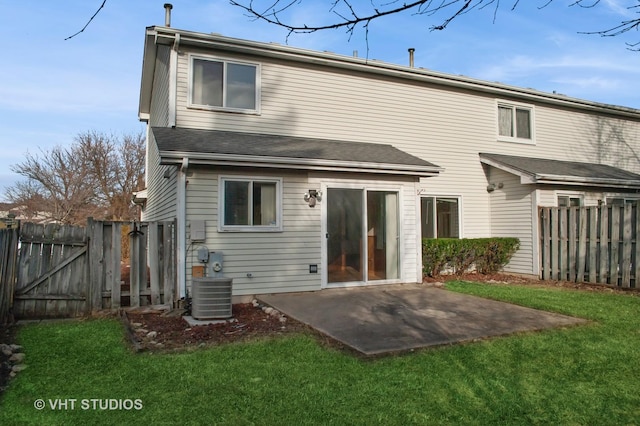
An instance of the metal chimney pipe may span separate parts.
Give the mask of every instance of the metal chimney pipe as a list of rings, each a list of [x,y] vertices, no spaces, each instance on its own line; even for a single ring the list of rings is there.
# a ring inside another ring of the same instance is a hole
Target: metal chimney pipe
[[[414,56],[415,48],[410,48],[408,49],[409,55],[409,66],[413,68],[414,66]]]
[[[171,11],[173,6],[169,3],[165,3],[164,5],[165,11],[165,25],[166,27],[170,27],[171,25]]]

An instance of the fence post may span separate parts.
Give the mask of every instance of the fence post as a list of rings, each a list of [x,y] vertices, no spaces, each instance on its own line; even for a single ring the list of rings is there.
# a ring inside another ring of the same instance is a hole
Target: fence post
[[[623,246],[621,267],[622,277],[622,281],[621,283],[622,287],[629,288],[631,284],[631,266],[632,244],[632,204],[625,204],[623,215]]]
[[[160,245],[158,235],[158,221],[148,223],[148,257],[150,277],[150,300],[152,305],[156,305],[160,304],[160,270],[159,263]]]
[[[102,279],[104,275],[104,262],[103,239],[103,222],[94,221],[93,218],[88,218],[87,222],[88,244],[89,265],[87,277],[88,286],[87,297],[87,308],[88,312],[102,309]]]
[[[606,205],[601,207],[600,216],[600,266],[598,282],[605,284],[608,282],[609,270],[609,254],[608,247],[609,239],[608,234],[609,224],[608,213],[609,209]]]

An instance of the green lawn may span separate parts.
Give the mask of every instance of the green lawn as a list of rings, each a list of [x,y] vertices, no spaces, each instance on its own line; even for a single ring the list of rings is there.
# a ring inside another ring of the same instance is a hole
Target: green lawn
[[[120,323],[109,320],[91,320],[22,327],[18,337],[27,354],[28,368],[17,376],[0,402],[0,425],[29,424],[134,424],[146,425],[171,424],[289,425],[316,424],[408,425],[413,424],[581,424],[606,425],[640,424],[640,296],[514,286],[499,286],[454,282],[446,285],[452,290],[591,319],[591,325],[493,339],[476,343],[427,350],[368,361],[320,345],[313,337],[302,335],[267,341],[231,345],[181,354],[134,354],[126,347]],[[93,409],[91,400],[116,400],[110,404],[141,405],[140,409]],[[57,399],[67,400],[67,410],[50,408]],[[46,407],[40,411],[34,408],[37,399],[43,399]]]

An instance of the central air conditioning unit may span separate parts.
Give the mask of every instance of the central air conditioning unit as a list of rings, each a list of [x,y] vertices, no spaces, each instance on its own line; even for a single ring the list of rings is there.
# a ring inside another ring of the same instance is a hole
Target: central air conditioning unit
[[[207,277],[192,278],[192,317],[198,320],[219,319],[231,318],[232,314],[232,279],[223,277],[222,274],[222,253],[218,252],[210,252],[208,273]]]
[[[226,278],[200,277],[202,278],[193,278],[192,285],[192,317],[199,320],[231,318],[232,314],[232,279]]]

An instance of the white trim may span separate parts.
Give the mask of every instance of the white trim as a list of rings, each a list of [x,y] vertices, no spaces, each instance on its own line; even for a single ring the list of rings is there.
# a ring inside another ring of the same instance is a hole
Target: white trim
[[[500,142],[514,143],[530,145],[536,145],[535,118],[535,109],[534,105],[500,99],[496,99],[495,104],[495,120],[497,140]],[[518,109],[528,110],[530,114],[529,116],[530,122],[529,121],[531,137],[529,139],[525,138],[521,138],[516,136],[512,137],[508,136],[500,135],[499,110],[501,106],[513,108],[514,112],[513,116],[513,120],[514,131],[516,131],[516,117],[515,110]]]
[[[259,115],[261,108],[261,65],[257,63],[241,61],[234,59],[208,55],[188,53],[188,71],[187,94],[187,107],[191,109],[197,109],[211,111],[231,112],[238,113]],[[193,76],[194,60],[198,60],[222,63],[224,80],[223,85],[223,95],[222,106],[218,106],[195,104],[192,99],[193,95]],[[255,67],[255,109],[239,108],[233,108],[225,106],[226,102],[227,89],[226,84],[227,68],[228,64],[235,64]]]
[[[218,198],[218,232],[283,232],[283,177],[271,177],[248,175],[220,175],[218,179]],[[276,183],[276,226],[256,225],[225,225],[225,184],[226,181],[232,181],[249,182],[252,184],[256,182]]]

